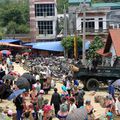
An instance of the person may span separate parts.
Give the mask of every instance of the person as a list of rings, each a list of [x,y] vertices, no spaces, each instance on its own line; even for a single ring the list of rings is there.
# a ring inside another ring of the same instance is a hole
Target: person
[[[37,93],[39,93],[41,89],[41,85],[39,80],[37,80],[35,85],[34,86],[36,89]]]
[[[86,100],[85,105],[86,111],[87,109],[88,116],[88,120],[93,120],[94,118],[93,111],[94,109],[92,105],[91,106],[91,101],[90,100]]]
[[[95,57],[92,62],[93,72],[96,72],[96,68],[98,64],[97,58]]]
[[[78,108],[84,105],[84,97],[85,93],[83,89],[81,88],[80,87],[78,94],[78,99],[77,97],[78,101],[77,99],[78,103],[77,105],[78,107]]]
[[[73,109],[76,109],[77,107],[75,104],[75,98],[71,97],[70,98],[69,100],[70,104],[69,109],[69,113],[75,110]]]
[[[18,95],[14,101],[13,101],[16,107],[17,115],[17,120],[21,120],[23,111],[23,98],[20,94],[19,97]]]
[[[54,88],[54,93],[52,94],[51,103],[50,102],[51,106],[53,103],[55,111],[55,115],[57,115],[57,114],[60,109],[61,100],[60,95],[57,91],[58,91],[57,88]]]
[[[71,85],[70,80],[67,80],[66,83],[66,88],[68,92],[68,95],[71,96]]]
[[[66,118],[68,114],[68,108],[66,104],[61,104],[60,106],[60,110],[58,111],[57,118],[60,120],[66,120]]]
[[[68,96],[68,92],[65,86],[64,85],[60,88],[62,89],[62,93],[61,95],[63,98],[63,96],[67,97]]]
[[[115,104],[116,115],[119,115],[120,117],[120,96],[119,96]]]
[[[112,86],[112,81],[110,79],[108,82],[108,92],[113,98],[115,102],[116,100],[114,95],[115,93],[115,89],[113,85]]]

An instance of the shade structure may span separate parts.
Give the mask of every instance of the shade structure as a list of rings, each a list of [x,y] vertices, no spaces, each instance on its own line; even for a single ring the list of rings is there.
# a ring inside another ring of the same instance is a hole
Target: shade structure
[[[13,91],[13,93],[11,93],[9,97],[6,99],[10,100],[14,99],[18,96],[25,92],[27,90],[23,89],[18,89],[20,90]]]
[[[34,76],[29,73],[25,73],[20,77],[23,77],[27,79],[30,83],[31,84],[37,83],[36,82],[36,80]]]
[[[0,53],[6,55],[10,55],[12,53],[8,50],[1,50]]]
[[[2,77],[2,79],[7,80],[14,80],[15,78],[15,77],[9,74],[5,75]]]
[[[112,83],[113,86],[118,87],[119,86],[120,88],[120,79],[119,79]]]
[[[24,89],[29,90],[30,89],[30,85],[29,81],[25,78],[23,77],[22,77],[18,78],[18,79],[15,84],[16,84],[19,89]]]
[[[61,41],[55,41],[51,42],[44,42],[32,43],[24,44],[28,46],[32,46],[33,49],[43,50],[50,51],[63,52],[64,51],[64,47],[62,46]]]

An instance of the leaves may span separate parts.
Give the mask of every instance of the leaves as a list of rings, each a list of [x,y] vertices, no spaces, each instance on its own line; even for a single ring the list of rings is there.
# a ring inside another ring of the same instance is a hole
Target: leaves
[[[96,36],[94,39],[94,40],[91,44],[89,49],[87,53],[87,57],[92,59],[93,58],[96,56],[97,56],[99,55],[95,52],[98,50],[104,47],[104,44],[102,40],[99,36]]]

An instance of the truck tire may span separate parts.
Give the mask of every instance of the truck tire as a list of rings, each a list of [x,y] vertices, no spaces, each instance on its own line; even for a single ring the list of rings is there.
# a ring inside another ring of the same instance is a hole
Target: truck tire
[[[95,91],[99,89],[99,84],[98,80],[94,78],[90,78],[90,80],[89,78],[86,84],[86,86],[87,90],[92,91],[90,90],[95,90]]]

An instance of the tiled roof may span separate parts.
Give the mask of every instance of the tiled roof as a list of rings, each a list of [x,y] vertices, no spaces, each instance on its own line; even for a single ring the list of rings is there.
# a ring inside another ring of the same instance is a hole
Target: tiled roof
[[[111,37],[113,45],[115,49],[116,55],[119,56],[120,56],[120,29],[113,29],[109,30],[109,33]]]

